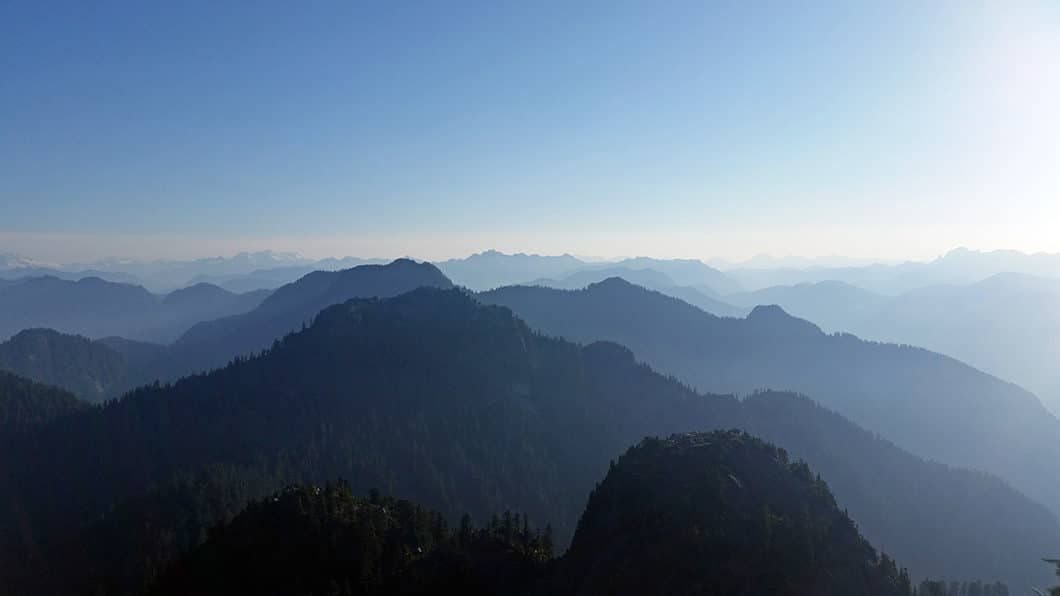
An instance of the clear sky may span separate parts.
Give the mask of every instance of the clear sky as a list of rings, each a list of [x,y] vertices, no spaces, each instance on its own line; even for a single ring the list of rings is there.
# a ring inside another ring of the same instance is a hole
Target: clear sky
[[[1060,2],[868,1],[852,2],[219,2],[0,2],[0,251],[64,262],[105,256],[194,257],[265,248],[329,255],[448,257],[488,248],[526,252],[743,258],[757,253],[923,258],[957,246],[1060,251]]]

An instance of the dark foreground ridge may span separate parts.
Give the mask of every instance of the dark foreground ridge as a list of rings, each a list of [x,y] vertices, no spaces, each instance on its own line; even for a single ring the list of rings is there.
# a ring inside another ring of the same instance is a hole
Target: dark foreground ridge
[[[828,488],[805,464],[789,462],[786,452],[736,430],[645,440],[621,457],[590,497],[569,553],[551,561],[551,533],[530,528],[527,518],[509,512],[477,530],[466,516],[457,530],[449,531],[441,515],[404,501],[383,498],[357,499],[345,484],[320,488],[293,488],[251,506],[170,569],[155,588],[155,594],[410,594],[414,593],[614,595],[735,594],[842,596],[907,596],[913,593],[909,576],[885,555],[878,555],[836,505]]]

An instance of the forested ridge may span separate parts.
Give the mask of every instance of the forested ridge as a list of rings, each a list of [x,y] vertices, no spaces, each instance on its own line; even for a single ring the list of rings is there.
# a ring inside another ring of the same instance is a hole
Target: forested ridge
[[[549,528],[535,528],[528,517],[510,512],[494,516],[481,528],[466,515],[452,529],[440,513],[372,492],[367,499],[354,496],[348,484],[340,482],[323,486],[289,487],[251,505],[231,521],[213,528],[203,543],[173,563],[149,589],[153,594],[292,594],[349,595],[439,593],[557,595],[766,594],[784,596],[911,596],[916,592],[906,571],[863,539],[850,519],[839,509],[826,484],[803,463],[790,461],[786,452],[738,430],[645,439],[622,455],[590,495],[569,552],[554,559]],[[976,596],[1001,596],[1002,585],[972,582]],[[929,590],[940,582],[924,582]]]
[[[0,370],[6,370],[41,383],[62,387],[86,401],[98,402],[117,397],[131,387],[129,366],[124,356],[102,343],[80,336],[61,333],[50,329],[27,329],[18,333],[5,342],[0,343]]]
[[[82,411],[89,406],[73,395],[59,388],[41,384],[5,371],[0,370],[0,439],[29,432],[55,419]]]

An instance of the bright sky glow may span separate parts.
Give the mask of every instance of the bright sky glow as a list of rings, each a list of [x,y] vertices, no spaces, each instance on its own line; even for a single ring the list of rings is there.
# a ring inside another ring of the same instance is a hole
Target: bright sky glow
[[[112,256],[187,258],[262,249],[293,251],[316,257],[343,255],[443,258],[491,248],[514,252],[745,258],[757,253],[927,259],[956,246],[1060,252],[1060,4],[1049,0],[990,2],[739,2],[443,3],[252,3],[5,3],[0,6],[0,250],[58,262]]]

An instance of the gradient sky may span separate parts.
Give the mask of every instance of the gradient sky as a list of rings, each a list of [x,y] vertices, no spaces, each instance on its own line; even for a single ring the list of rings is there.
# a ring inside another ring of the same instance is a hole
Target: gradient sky
[[[525,252],[744,258],[757,253],[925,258],[958,246],[1060,251],[1060,2],[886,2],[407,2],[0,2],[0,250],[59,262],[113,256],[185,258],[267,248],[322,255],[450,257],[488,248]]]

